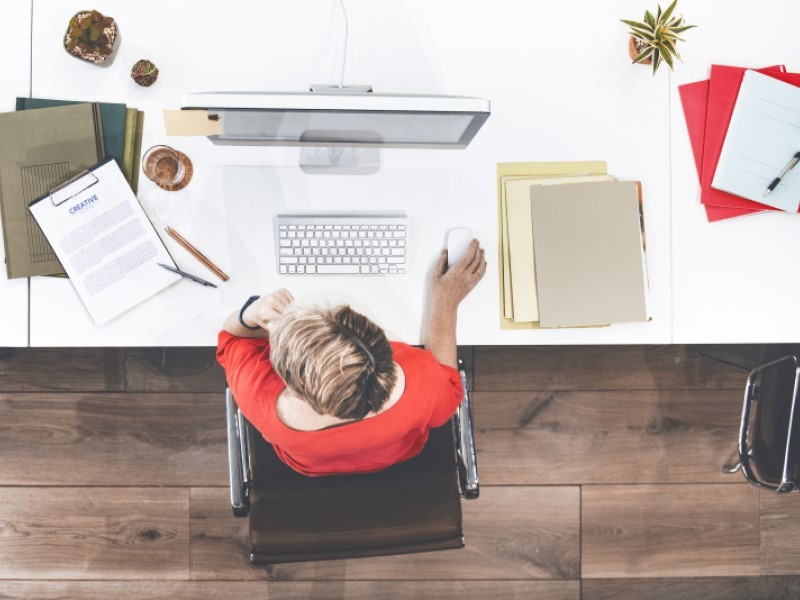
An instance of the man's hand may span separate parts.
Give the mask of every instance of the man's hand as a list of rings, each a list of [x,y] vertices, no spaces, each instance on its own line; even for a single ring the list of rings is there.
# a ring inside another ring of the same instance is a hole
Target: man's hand
[[[251,326],[258,326],[266,330],[270,322],[280,318],[283,314],[285,310],[295,299],[290,292],[283,287],[273,292],[268,295],[262,296],[247,307],[242,316],[245,323]]]
[[[447,251],[444,249],[434,270],[431,294],[432,304],[438,307],[455,309],[483,277],[486,271],[487,264],[485,258],[485,251],[481,249],[477,240],[473,239],[466,253],[462,259],[447,269]]]

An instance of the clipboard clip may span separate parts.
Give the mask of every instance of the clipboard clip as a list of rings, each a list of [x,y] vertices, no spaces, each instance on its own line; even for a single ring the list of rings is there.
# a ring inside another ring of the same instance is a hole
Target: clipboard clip
[[[95,174],[88,170],[84,170],[74,176],[68,180],[51,189],[48,195],[53,206],[58,206],[71,199],[98,183],[99,180]]]

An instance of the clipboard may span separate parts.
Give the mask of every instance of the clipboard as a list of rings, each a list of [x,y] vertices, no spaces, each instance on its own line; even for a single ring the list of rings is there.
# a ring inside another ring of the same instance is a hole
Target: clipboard
[[[117,163],[112,159],[108,159],[60,184],[30,204],[30,210],[63,266],[93,321],[100,326],[180,280],[179,276],[157,266],[159,262],[175,266],[174,261],[138,201]]]

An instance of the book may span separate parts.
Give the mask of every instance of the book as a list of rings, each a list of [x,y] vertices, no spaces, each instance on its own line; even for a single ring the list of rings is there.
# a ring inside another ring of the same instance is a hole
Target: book
[[[744,208],[754,210],[777,210],[774,208],[713,188],[712,183],[743,77],[747,69],[736,67],[712,65],[706,116],[706,130],[704,142],[701,189],[701,202],[706,205],[713,205],[734,208]],[[800,87],[800,74],[777,71],[769,71],[768,76]]]
[[[512,319],[516,322],[534,322],[539,321],[538,303],[535,280],[535,271],[530,192],[531,187],[535,185],[556,185],[566,183],[582,183],[596,181],[610,181],[613,177],[606,175],[591,176],[590,175],[555,178],[528,178],[510,177],[504,178],[507,220],[508,254],[512,303]]]
[[[31,202],[30,211],[52,244],[55,252],[64,266],[77,293],[96,325],[102,325],[181,279],[179,275],[162,268],[159,263],[172,267],[176,266],[115,161],[108,159]]]
[[[5,113],[0,114],[0,207],[5,248],[7,277],[12,278],[65,273],[47,240],[28,210],[30,203],[66,180],[100,161],[104,154],[102,119],[98,104],[81,103],[56,107]]]
[[[514,322],[513,317],[510,265],[508,246],[507,224],[504,195],[504,178],[513,177],[550,177],[584,175],[607,175],[607,167],[605,161],[574,161],[572,162],[514,162],[497,164],[498,192],[499,285],[500,301],[500,323],[501,329],[524,329],[539,328],[538,322]]]
[[[137,111],[136,116],[136,125],[133,144],[133,153],[130,184],[134,193],[138,193],[138,185],[139,175],[141,168],[142,144],[144,121],[144,111]]]
[[[541,327],[580,327],[649,320],[643,240],[640,217],[639,189],[637,183],[625,181],[581,183],[547,186],[533,186],[530,193],[537,287]]]
[[[105,157],[112,158],[121,166],[123,154],[123,143],[125,123],[126,104],[100,102],[99,106],[102,119]],[[16,102],[16,111],[77,104],[81,102],[74,101],[34,98],[27,98],[17,97]]]
[[[120,165],[122,171],[127,181],[133,182],[134,160],[134,148],[135,144],[138,114],[137,110],[133,108],[127,108],[125,114],[125,121],[123,139],[123,149],[122,162]]]

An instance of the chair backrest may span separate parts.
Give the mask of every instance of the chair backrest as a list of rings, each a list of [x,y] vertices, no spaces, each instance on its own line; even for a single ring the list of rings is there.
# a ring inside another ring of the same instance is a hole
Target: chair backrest
[[[428,442],[418,456],[377,473],[318,477],[307,477],[294,471],[279,459],[272,446],[249,424],[252,479],[250,519],[251,561],[258,563],[275,563],[402,553],[463,547],[462,520],[452,424],[431,431]]]
[[[758,367],[751,371],[746,384],[739,445],[740,464],[746,477],[751,483],[780,492],[794,491],[800,488],[800,419],[796,410],[800,372],[797,357],[789,355]]]

